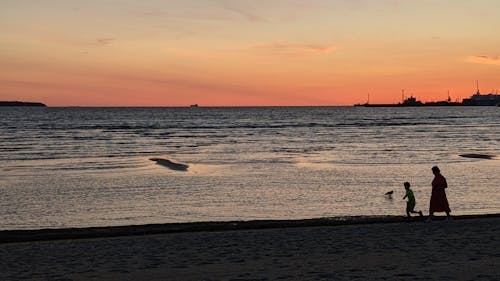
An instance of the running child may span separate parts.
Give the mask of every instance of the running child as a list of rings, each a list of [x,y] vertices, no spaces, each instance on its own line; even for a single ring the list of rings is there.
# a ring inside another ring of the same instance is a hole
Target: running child
[[[406,191],[405,197],[404,195],[403,199],[408,198],[406,210],[406,212],[409,219],[411,217],[410,213],[418,213],[421,217],[423,216],[422,211],[418,211],[418,212],[414,210],[416,203],[416,202],[413,191],[414,190],[410,189],[410,183],[408,182],[404,182],[404,186]]]

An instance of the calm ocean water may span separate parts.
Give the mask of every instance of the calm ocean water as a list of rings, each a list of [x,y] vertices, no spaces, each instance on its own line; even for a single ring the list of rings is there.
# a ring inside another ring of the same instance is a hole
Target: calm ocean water
[[[500,107],[365,108],[361,107],[279,107],[257,108],[9,108],[0,108],[0,229],[25,229],[120,225],[177,222],[266,219],[287,219],[363,215],[405,215],[403,181],[411,181],[417,200],[417,208],[427,213],[433,175],[430,169],[433,165],[439,165],[449,184],[447,191],[453,214],[500,213]],[[190,165],[188,171],[171,170],[150,160],[154,156]],[[495,155],[492,160],[460,157],[466,153]],[[384,192],[394,190],[393,199],[385,198]]]

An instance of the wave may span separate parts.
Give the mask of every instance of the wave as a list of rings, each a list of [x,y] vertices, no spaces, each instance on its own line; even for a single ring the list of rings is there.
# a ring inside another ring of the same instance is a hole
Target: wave
[[[410,126],[433,125],[444,125],[435,121],[422,120],[414,121],[406,121],[399,119],[377,120],[336,120],[333,122],[302,122],[298,119],[297,122],[285,123],[280,122],[272,123],[265,122],[261,123],[240,123],[236,122],[228,123],[206,124],[187,124],[177,123],[176,120],[169,120],[169,123],[159,124],[116,125],[114,124],[98,124],[80,125],[66,124],[56,125],[47,123],[34,126],[34,129],[39,130],[40,133],[60,131],[74,130],[79,131],[98,131],[106,133],[126,133],[150,133],[159,130],[178,130],[176,129],[186,130],[243,129],[276,129],[299,128],[319,128],[352,127],[362,127],[397,126],[405,127]],[[166,132],[158,132],[159,135],[167,136],[173,132],[168,131]],[[57,135],[51,136],[49,134],[48,138],[59,138],[64,136]]]

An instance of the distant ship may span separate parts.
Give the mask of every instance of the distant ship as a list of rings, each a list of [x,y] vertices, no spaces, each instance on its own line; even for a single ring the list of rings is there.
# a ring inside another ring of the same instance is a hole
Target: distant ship
[[[46,107],[46,105],[42,103],[38,102],[29,102],[11,101],[0,101],[0,106],[21,106],[40,107]]]
[[[500,106],[500,95],[498,95],[498,93],[494,93],[496,94],[491,93],[484,95],[481,94],[479,88],[479,83],[480,82],[476,81],[476,93],[469,98],[467,99],[463,99],[462,103],[465,105],[478,106]]]
[[[195,108],[199,107],[198,104],[194,104],[190,105],[191,108]]]
[[[402,103],[392,104],[371,104],[368,102],[364,104],[355,104],[354,106],[374,107],[407,107],[424,106],[424,102],[423,104],[422,102],[417,100],[415,97],[411,96],[409,98],[405,99]]]
[[[478,92],[469,98],[465,99],[463,99],[463,105],[476,106],[500,106],[500,95],[496,94],[490,93],[486,95],[481,95],[478,90]]]
[[[373,107],[407,107],[422,106],[425,104],[420,101],[418,101],[415,97],[411,96],[408,98],[404,99],[404,90],[402,90],[403,101],[402,103],[392,104],[371,104],[369,101],[369,96],[368,94],[368,99],[366,103],[362,104],[356,104],[353,106]]]

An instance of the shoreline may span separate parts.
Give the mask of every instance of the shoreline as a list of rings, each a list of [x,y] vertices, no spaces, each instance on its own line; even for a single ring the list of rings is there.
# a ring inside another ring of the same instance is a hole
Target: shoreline
[[[0,230],[0,244],[40,241],[104,238],[132,236],[137,236],[161,234],[199,232],[214,232],[248,230],[280,229],[304,227],[338,226],[349,225],[380,224],[408,222],[406,216],[350,216],[348,217],[328,217],[307,219],[289,220],[261,220],[239,221],[221,221],[199,222],[175,223],[153,224],[97,227],[71,228],[56,228],[25,230]],[[469,215],[463,215],[453,216],[453,220],[461,220],[491,218],[500,218],[500,213],[495,214]],[[421,222],[428,217],[426,215],[423,219],[416,216],[411,219],[410,223]],[[445,216],[435,216],[433,220],[437,221],[444,220]]]
[[[89,239],[61,240],[0,244],[0,280],[97,280],[101,281],[130,280],[149,280],[153,281],[174,280],[184,281],[215,280],[426,280],[500,280],[499,251],[500,215],[458,216],[452,221],[444,221],[442,216],[430,223],[419,222],[411,223],[401,222],[403,218],[394,217],[389,221],[377,219],[354,223],[332,226],[317,226],[310,220],[292,223],[295,227],[281,227],[283,222],[274,224],[264,223],[265,229],[243,229],[236,231],[206,231],[127,236]]]

